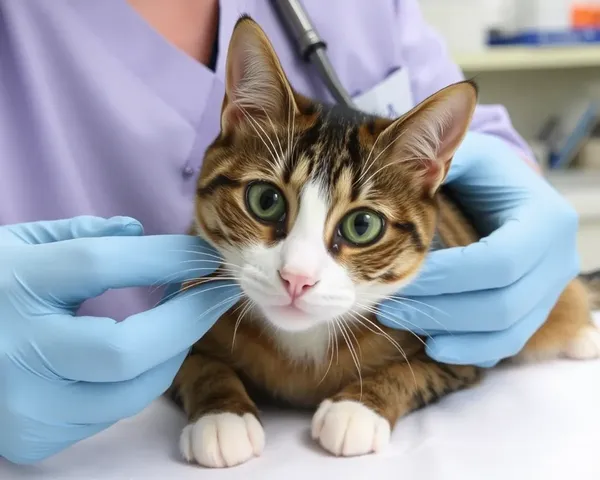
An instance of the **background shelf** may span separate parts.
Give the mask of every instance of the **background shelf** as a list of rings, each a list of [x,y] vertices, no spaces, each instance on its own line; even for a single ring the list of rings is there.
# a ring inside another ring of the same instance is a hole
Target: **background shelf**
[[[600,46],[594,45],[580,45],[582,46],[532,47],[491,47],[480,52],[454,55],[455,60],[466,72],[490,72],[494,71],[550,69],[593,67],[600,67]]]

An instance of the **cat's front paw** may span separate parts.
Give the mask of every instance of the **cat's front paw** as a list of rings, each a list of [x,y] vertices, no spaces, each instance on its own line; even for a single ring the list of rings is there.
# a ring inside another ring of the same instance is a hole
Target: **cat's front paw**
[[[367,454],[380,451],[389,443],[391,432],[390,424],[386,419],[361,403],[354,401],[344,401],[334,402],[325,399],[320,405],[312,420],[312,438],[318,440],[322,447],[331,453],[338,456],[354,456]]]
[[[265,436],[264,431],[259,421],[253,414],[247,413],[242,416],[229,412],[225,413],[210,414],[203,416],[195,422],[187,425],[183,430],[180,439],[180,449],[183,456],[188,462],[196,462],[202,466],[217,468],[231,467],[245,462],[262,453],[265,443]]]

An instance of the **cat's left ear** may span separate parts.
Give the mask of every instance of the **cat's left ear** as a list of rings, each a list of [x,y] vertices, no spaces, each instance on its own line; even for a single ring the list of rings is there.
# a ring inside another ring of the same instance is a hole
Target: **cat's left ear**
[[[394,122],[383,131],[377,141],[379,148],[390,147],[388,160],[406,169],[414,175],[416,181],[421,183],[427,194],[433,196],[444,180],[449,170],[452,159],[468,130],[477,104],[478,94],[477,86],[472,81],[464,81],[445,88],[434,94]]]
[[[283,70],[278,57],[271,43],[260,26],[248,16],[244,16],[239,19],[234,28],[228,50],[226,66],[225,97],[222,112],[221,127],[224,132],[245,126],[250,127],[255,122],[265,125],[286,123],[298,110],[292,88]]]

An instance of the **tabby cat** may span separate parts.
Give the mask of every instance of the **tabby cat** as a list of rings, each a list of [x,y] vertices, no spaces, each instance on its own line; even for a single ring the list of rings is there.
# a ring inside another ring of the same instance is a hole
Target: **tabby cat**
[[[211,243],[223,256],[220,276],[239,283],[245,296],[194,346],[168,392],[181,404],[190,421],[181,434],[180,448],[184,458],[208,467],[231,467],[261,454],[266,442],[257,407],[249,393],[255,391],[297,408],[316,408],[312,423],[312,437],[327,451],[343,457],[379,452],[389,443],[392,426],[401,417],[452,392],[476,384],[483,372],[477,367],[440,364],[425,355],[423,339],[407,330],[385,328],[375,320],[376,305],[412,280],[418,272],[435,237],[439,236],[446,246],[464,246],[481,238],[441,187],[454,153],[467,131],[477,102],[477,89],[472,82],[459,82],[438,92],[397,120],[378,118],[313,102],[293,90],[266,35],[253,20],[244,15],[236,25],[229,45],[220,135],[207,150],[198,184],[193,231]],[[589,299],[580,278],[569,284],[547,320],[517,358],[563,356],[574,358],[596,358],[600,352],[600,335],[591,322]]]

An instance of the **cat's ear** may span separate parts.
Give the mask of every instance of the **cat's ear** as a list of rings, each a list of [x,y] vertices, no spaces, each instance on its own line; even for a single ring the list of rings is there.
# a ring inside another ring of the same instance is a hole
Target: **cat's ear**
[[[434,94],[419,104],[405,115],[394,122],[383,131],[377,141],[381,148],[391,147],[388,161],[396,163],[413,174],[416,181],[421,182],[426,194],[433,196],[444,180],[449,170],[452,159],[468,130],[477,103],[478,93],[477,86],[472,81],[464,81],[445,88]]]
[[[297,109],[292,88],[283,70],[273,46],[260,26],[248,16],[242,16],[235,25],[229,46],[226,64],[226,72],[225,97],[222,112],[221,126],[223,131],[230,131],[243,124],[271,122],[272,124],[286,122]]]

